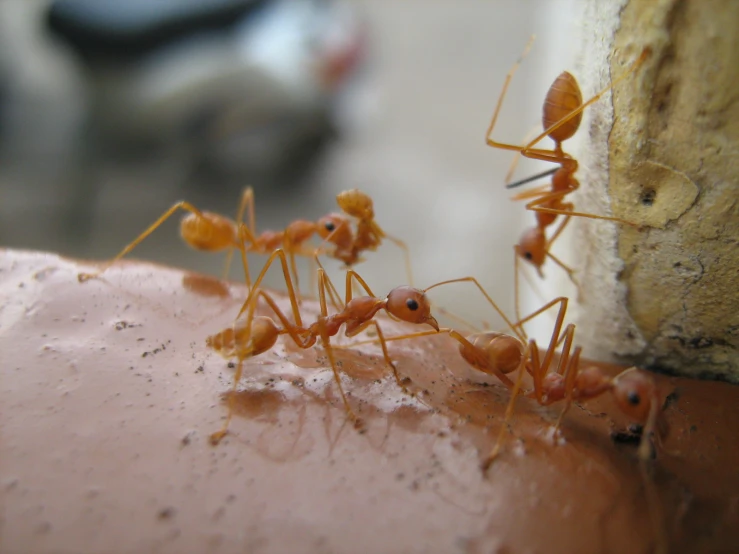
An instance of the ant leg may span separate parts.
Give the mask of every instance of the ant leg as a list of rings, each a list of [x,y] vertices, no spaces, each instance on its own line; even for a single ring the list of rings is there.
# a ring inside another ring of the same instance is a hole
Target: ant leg
[[[554,327],[549,345],[540,366],[542,380],[552,363],[556,348],[558,343],[568,304],[568,299],[565,297],[559,297],[550,304],[560,303],[560,307],[558,311]],[[571,324],[566,327],[564,335],[574,332],[574,325]],[[562,363],[562,356],[564,356],[564,350],[560,360],[560,368]],[[569,352],[566,340],[565,342],[565,348]],[[568,331],[571,327],[573,331]]]
[[[327,286],[328,295],[334,309],[338,312],[342,312],[345,306],[341,300],[341,298],[332,280],[329,278],[327,273],[318,256],[320,251],[315,250],[313,256],[312,261],[318,265],[317,273],[322,272],[325,277],[325,283]]]
[[[539,350],[534,340],[531,350],[531,367],[529,371],[533,379],[534,390],[526,395],[528,397],[533,397],[540,405],[544,405],[543,390],[543,380],[544,374],[542,371],[539,354]]]
[[[581,293],[580,284],[574,276],[575,271],[571,268],[565,264],[555,256],[549,252],[546,252],[547,257],[548,257],[566,272],[570,280],[575,286],[577,290],[578,294],[578,302],[582,301],[581,300]]]
[[[350,302],[352,298],[352,286],[353,280],[357,282],[364,290],[368,296],[375,297],[375,295],[367,284],[365,280],[355,271],[350,269],[351,270],[347,270],[346,277],[346,287],[345,291],[346,297],[346,305]]]
[[[576,377],[579,372],[579,361],[581,353],[581,347],[576,347],[570,358],[569,351],[571,347],[571,340],[566,340],[563,347],[562,358],[560,358],[560,364],[565,357],[568,358],[566,368],[564,368],[565,384],[565,405],[557,419],[553,431],[555,437],[559,435],[562,421],[565,415],[569,410],[573,402],[574,388]]]
[[[392,336],[390,337],[384,337],[384,343],[410,339],[419,337],[437,335],[441,333],[447,333],[453,330],[449,328],[441,328],[438,332],[435,330],[428,330]],[[380,341],[376,338],[372,339],[369,339],[353,342],[349,345],[339,345],[332,347],[335,349],[346,349],[368,344],[374,344]]]
[[[638,455],[641,460],[648,461],[652,458],[652,447],[650,443],[652,437],[656,432],[656,425],[659,408],[657,404],[658,400],[656,394],[652,401],[646,424],[643,426],[642,435],[638,449]]]
[[[397,335],[390,337],[382,337],[385,343],[422,337],[427,336],[437,336],[445,333],[455,340],[471,352],[475,351],[475,347],[470,343],[468,339],[455,330],[450,328],[440,328],[438,332],[435,330],[425,330],[412,333]],[[514,388],[514,382],[505,374],[501,372],[495,367],[491,367],[488,373],[498,378],[504,386],[510,389]],[[366,344],[374,344],[378,342],[378,339],[369,339],[367,340],[359,341],[345,347],[340,346],[334,347],[340,349],[354,347]]]
[[[374,326],[377,334],[377,339],[369,341],[362,341],[362,343],[369,342],[379,342],[382,350],[384,359],[386,363],[392,370],[397,384],[405,394],[414,397],[415,395],[408,391],[399,375],[396,365],[391,359],[388,352],[386,342],[389,340],[401,340],[395,336],[390,339],[386,339],[378,323],[374,320],[369,320],[352,332],[351,336],[355,336],[370,325]],[[411,338],[413,334],[402,337],[405,338]],[[361,343],[354,343],[350,346],[355,346]],[[405,382],[411,381],[406,377]],[[433,334],[437,333],[434,329]]]
[[[231,390],[228,396],[228,409],[226,419],[221,429],[215,432],[210,435],[210,441],[213,446],[217,445],[228,432],[228,427],[231,421],[235,408],[235,400],[238,384],[241,379],[243,370],[244,355],[239,355],[238,361]],[[246,321],[246,328],[250,330],[253,319],[256,302],[256,296],[253,301],[249,304]]]
[[[525,323],[533,319],[553,306],[560,305],[557,315],[551,339],[543,363],[546,368],[548,368],[554,355],[558,342],[563,324],[569,301],[567,297],[557,297],[530,314],[518,321],[515,325],[519,328]]]
[[[310,347],[314,344],[315,340],[308,335],[307,339],[301,338],[301,333],[306,334],[306,329],[300,326],[290,322],[271,296],[263,290],[260,290],[258,294],[268,305],[280,321],[283,327],[281,334],[287,333],[296,345],[302,349],[306,349]]]
[[[356,281],[352,281],[352,298],[357,297],[361,295],[362,290],[358,283]]]
[[[533,289],[537,296],[543,301],[543,295],[538,287],[528,275],[519,261],[520,257],[514,247],[514,306],[516,321],[515,325],[519,330],[525,341],[528,337],[522,323],[524,323],[534,317],[534,313],[528,316],[522,319],[520,304],[520,276],[522,275],[527,282],[530,288]],[[536,315],[541,312],[535,312]]]
[[[541,186],[524,191],[516,194],[510,198],[512,201],[516,201],[527,200],[531,198],[536,198],[544,194],[551,192],[551,184],[546,184]]]
[[[356,285],[364,289],[368,296],[375,297],[375,295],[365,281],[356,271],[349,269],[346,274],[346,282],[345,286],[346,304],[348,304],[353,297],[354,291],[354,286]],[[389,318],[394,321],[399,321],[401,320],[388,312],[387,313]]]
[[[191,213],[197,217],[202,217],[202,212],[188,202],[184,201],[179,201],[167,210],[152,224],[143,232],[130,243],[123,248],[116,256],[97,271],[92,273],[78,273],[78,282],[84,282],[90,279],[98,277],[116,262],[129,253],[178,210],[182,209]]]
[[[578,293],[578,302],[580,302],[582,297],[582,291],[579,283],[574,276],[575,271],[551,253],[551,246],[563,231],[571,219],[571,215],[567,215],[561,222],[551,237],[546,243],[545,252],[547,256],[567,273],[568,277],[575,286]],[[572,204],[565,204],[569,207],[573,207]]]
[[[235,221],[237,226],[241,227],[244,212],[247,206],[249,207],[249,221],[247,226],[250,231],[252,236],[256,233],[254,209],[254,195],[252,187],[249,186],[244,189]],[[224,267],[223,280],[228,279],[233,252],[233,248],[228,248]]]
[[[348,417],[354,424],[355,428],[362,429],[362,422],[355,414],[350,405],[342,386],[333,351],[330,342],[330,338],[327,331],[325,321],[327,317],[326,291],[327,287],[326,283],[327,277],[324,271],[320,269],[318,270],[319,290],[319,298],[321,309],[321,316],[318,321],[319,333],[324,348],[329,359],[334,378],[337,385]]]
[[[481,329],[477,326],[469,322],[462,317],[442,307],[438,307],[431,303],[435,313],[442,315],[455,322],[465,327],[474,333],[481,332]]]
[[[246,186],[242,193],[242,196],[236,218],[237,224],[241,224],[243,220],[243,213],[248,210],[248,221],[246,225],[252,234],[256,234],[255,204],[254,199],[254,192],[252,186]]]
[[[496,124],[504,99],[513,76],[530,50],[536,36],[532,36],[529,40],[520,56],[508,72],[506,76],[502,90],[500,94],[492,117],[486,133],[486,144],[492,147],[517,151],[521,151],[524,147],[507,144],[497,142],[492,139],[491,135]]]
[[[244,336],[239,338],[239,343],[248,346],[242,350],[238,350],[238,363],[233,383],[228,399],[228,413],[222,429],[212,434],[210,438],[212,444],[217,444],[226,435],[235,407],[234,403],[238,384],[242,376],[244,360],[256,354],[253,349],[255,343],[259,345],[261,337],[252,338],[251,334],[257,302],[260,297],[264,299],[282,324],[283,328],[277,334],[283,334],[287,333],[297,346],[304,349],[312,346],[315,342],[315,338],[309,335],[306,339],[301,339],[300,333],[305,331],[302,327],[292,324],[283,313],[269,294],[262,290],[258,290],[249,305],[243,327],[245,331]],[[265,350],[259,350],[257,354]],[[236,330],[234,326],[234,336]]]
[[[293,244],[287,238],[283,238],[283,248],[288,254],[289,258],[290,266],[294,280],[295,287],[299,306],[302,302],[302,298],[300,293],[299,276],[296,261],[295,248]]]
[[[250,291],[252,290],[252,286],[250,273],[247,254],[247,241],[253,246],[256,242],[256,238],[251,230],[244,223],[239,223],[238,230],[241,254],[242,264],[244,271],[245,281]]]
[[[552,235],[549,239],[546,244],[546,250],[549,251],[556,240],[561,234],[569,223],[571,219],[571,215],[566,215],[562,220]],[[575,208],[573,204],[567,203],[563,205],[565,205],[568,212]]]
[[[526,361],[532,349],[537,347],[535,341],[531,339],[525,348],[518,370],[518,376],[514,386],[511,392],[511,396],[505,412],[504,420],[501,426],[495,446],[482,464],[482,471],[486,472],[498,456],[503,440],[505,431],[508,427],[513,414],[516,400],[520,390],[524,373],[525,373]]]
[[[400,378],[396,365],[391,359],[388,352],[385,338],[379,325],[375,320],[368,322],[376,328],[377,335],[383,354],[385,361],[391,368],[393,372],[397,385],[401,388],[403,392],[411,396],[413,396],[406,388],[403,382],[404,380]]]
[[[209,437],[210,443],[214,446],[218,445],[228,432],[228,428],[232,419],[235,408],[235,401],[237,386],[242,376],[244,360],[240,357],[239,357],[237,362],[236,371],[234,376],[232,389],[228,392],[228,403],[226,419],[221,429],[212,433]]]
[[[282,268],[283,276],[287,287],[293,315],[295,323],[298,327],[303,327],[302,319],[298,308],[298,304],[295,291],[289,271],[286,257],[283,249],[277,249],[272,253],[253,285],[247,297],[237,315],[237,320],[245,311],[254,297],[258,294],[260,285],[265,276],[275,259],[279,258]]]
[[[572,210],[547,207],[546,204],[554,200],[560,199],[575,190],[578,187],[571,187],[566,190],[553,192],[542,196],[526,204],[526,209],[537,212],[554,214],[557,215],[562,215],[566,217],[582,217],[591,219],[606,220],[633,227],[639,227],[635,223],[619,218],[572,211]]]
[[[368,296],[375,297],[375,295],[365,281],[356,271],[349,269],[346,274],[346,282],[345,286],[346,304],[353,298],[354,290],[355,285],[362,288]],[[388,312],[387,315],[392,321],[400,321],[400,319]]]
[[[408,285],[413,286],[414,282],[409,249],[406,243],[400,239],[386,233],[384,231],[373,219],[369,222],[371,229],[380,239],[385,238],[397,245],[403,252],[404,259],[407,277],[408,279]]]
[[[404,260],[406,268],[406,272],[408,280],[408,285],[413,286],[414,284],[414,278],[412,268],[409,248],[405,242],[390,235],[386,235],[387,239],[394,243],[403,250]]]
[[[519,277],[521,270],[521,266],[519,262],[519,256],[514,246],[514,304],[515,316],[517,321],[516,324],[520,330],[522,335],[527,339],[527,334],[523,326],[524,320],[521,315],[520,302],[520,288]]]
[[[511,181],[512,177],[519,162],[521,158],[521,153],[519,152],[514,155],[514,156],[507,173],[504,182],[507,186]],[[536,125],[526,133],[522,142],[526,144],[535,136],[539,127]],[[538,176],[534,177],[538,179]],[[523,184],[521,181],[519,184]]]
[[[461,282],[472,282],[484,296],[489,303],[501,317],[516,336],[524,342],[525,338],[518,328],[505,314],[494,301],[492,298],[482,286],[476,278],[471,276],[460,278],[442,281],[424,289],[424,293],[432,289],[443,285]]]

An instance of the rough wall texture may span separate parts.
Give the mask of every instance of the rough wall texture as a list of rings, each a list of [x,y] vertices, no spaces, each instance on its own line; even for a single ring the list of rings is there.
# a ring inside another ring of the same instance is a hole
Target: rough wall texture
[[[617,228],[617,258],[603,252],[606,261],[589,267],[589,260],[581,260],[582,282],[593,281],[604,267],[617,270],[606,278],[618,283],[610,297],[586,297],[587,310],[581,310],[581,324],[596,351],[630,357],[640,363],[681,374],[725,378],[739,383],[739,191],[739,2],[732,0],[629,0],[614,14],[595,0],[586,9],[596,33],[584,33],[586,43],[613,40],[610,59],[610,76],[615,76],[647,45],[654,53],[635,76],[616,89],[612,100],[595,105],[591,118],[591,152],[584,156],[589,184],[596,192],[582,197],[579,207],[601,214],[604,194],[610,195],[612,214],[643,226],[639,228]],[[617,320],[617,330],[601,334],[596,318]],[[609,236],[602,222],[580,224],[598,227],[597,235]],[[601,141],[605,122],[611,127],[607,141]],[[599,74],[592,74],[593,86],[599,84]],[[584,292],[598,293],[599,283]]]

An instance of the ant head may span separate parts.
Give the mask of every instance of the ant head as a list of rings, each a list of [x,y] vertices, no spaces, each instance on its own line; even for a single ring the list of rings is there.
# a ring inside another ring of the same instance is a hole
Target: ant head
[[[620,374],[613,379],[612,386],[613,395],[620,409],[628,416],[641,423],[647,422],[646,421],[656,394],[656,387],[654,381],[646,374],[639,372],[633,368]]]
[[[349,223],[346,217],[340,214],[335,213],[331,213],[319,219],[317,225],[318,233],[323,240],[327,238],[333,233],[335,237],[340,234],[335,232],[349,225]]]
[[[430,302],[423,291],[409,286],[400,286],[392,290],[388,295],[386,301],[386,310],[394,316],[404,321],[416,324],[421,324],[426,323],[430,325],[438,331],[439,327],[437,322],[430,312]]]
[[[357,189],[353,189],[341,192],[337,196],[337,203],[344,212],[351,216],[365,220],[370,220],[374,218],[373,200],[367,194]]]
[[[523,233],[518,244],[514,246],[515,251],[518,256],[535,266],[541,275],[541,268],[546,258],[546,237],[544,231],[537,227],[532,227]]]

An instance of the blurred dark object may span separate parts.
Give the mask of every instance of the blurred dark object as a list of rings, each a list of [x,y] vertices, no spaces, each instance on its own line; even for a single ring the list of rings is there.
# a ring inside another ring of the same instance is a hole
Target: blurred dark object
[[[360,63],[364,49],[364,29],[352,10],[343,4],[326,0],[58,0],[51,2],[47,15],[47,27],[74,51],[82,64],[91,95],[89,117],[81,136],[86,157],[108,154],[147,155],[175,152],[182,160],[196,168],[204,166],[226,175],[256,174],[267,175],[291,164],[293,159],[329,138],[336,130],[336,107],[348,81]]]

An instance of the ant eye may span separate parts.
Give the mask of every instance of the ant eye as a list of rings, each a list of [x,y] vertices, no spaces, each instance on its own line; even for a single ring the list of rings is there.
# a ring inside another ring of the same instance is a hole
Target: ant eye
[[[335,225],[334,223],[329,221],[330,222],[326,222],[325,225],[326,230],[330,231],[334,231],[335,229]]]
[[[526,251],[524,254],[524,257],[528,260],[532,260],[533,256],[531,252],[530,251]]]
[[[416,300],[411,298],[406,301],[406,305],[411,311],[415,311],[419,308],[419,304]]]
[[[632,405],[636,406],[640,404],[641,400],[640,395],[636,392],[632,391],[628,393],[627,398],[628,402]]]

